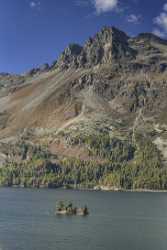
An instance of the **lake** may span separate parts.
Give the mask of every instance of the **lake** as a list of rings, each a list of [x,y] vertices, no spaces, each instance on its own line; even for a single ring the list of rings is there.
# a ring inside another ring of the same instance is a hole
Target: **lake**
[[[54,190],[40,189],[42,190],[0,188],[0,250],[96,250],[167,250],[167,193],[135,193],[80,191],[66,190]],[[60,200],[69,200],[81,207],[87,204],[91,212],[88,217],[60,217],[54,215],[56,202]]]

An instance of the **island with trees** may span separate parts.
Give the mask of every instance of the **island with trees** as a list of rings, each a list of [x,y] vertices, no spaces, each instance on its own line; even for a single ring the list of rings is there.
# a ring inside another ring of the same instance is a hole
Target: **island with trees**
[[[75,206],[76,207],[74,207],[72,202],[64,203],[66,202],[61,201],[58,204],[57,208],[56,206],[56,215],[66,215],[70,216],[74,215],[87,216],[89,213],[88,209],[86,205],[82,208],[81,207],[79,208]]]

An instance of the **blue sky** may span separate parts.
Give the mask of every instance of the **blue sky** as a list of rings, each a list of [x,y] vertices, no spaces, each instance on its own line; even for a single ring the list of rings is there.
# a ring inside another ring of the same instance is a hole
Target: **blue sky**
[[[31,0],[0,0],[0,72],[21,73],[25,72],[30,69],[46,62],[50,63],[55,60],[69,43],[74,42],[82,44],[91,36],[95,34],[103,25],[111,26],[115,26],[134,36],[139,33],[144,32],[153,32],[167,39],[167,0]]]

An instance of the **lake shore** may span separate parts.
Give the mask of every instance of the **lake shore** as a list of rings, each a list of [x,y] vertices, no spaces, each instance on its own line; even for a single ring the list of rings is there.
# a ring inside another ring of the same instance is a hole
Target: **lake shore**
[[[105,186],[99,186],[98,188],[98,186],[93,189],[94,190],[104,191],[115,192],[149,192],[156,193],[167,192],[167,190],[158,190],[154,189],[156,190],[152,189],[128,189],[116,188]]]
[[[13,185],[15,186],[7,186],[9,187],[4,186],[0,186],[0,188],[8,188],[25,189],[54,189],[67,190],[84,191],[101,192],[128,192],[145,193],[167,193],[167,190],[163,190],[143,189],[127,189],[115,188],[104,186],[96,186],[91,188],[81,187],[74,187],[72,186],[68,187],[64,186],[56,187],[48,187],[44,186],[36,187],[26,187],[18,185]]]
[[[109,188],[91,189],[81,188],[79,189],[74,189],[72,190],[86,191],[105,192],[129,192],[144,193],[167,193],[167,190],[160,190],[144,189],[116,189],[118,190]]]

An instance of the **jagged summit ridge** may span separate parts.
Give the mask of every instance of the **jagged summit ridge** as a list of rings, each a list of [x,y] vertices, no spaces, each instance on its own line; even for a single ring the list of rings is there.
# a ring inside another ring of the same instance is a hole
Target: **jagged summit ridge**
[[[123,32],[119,30],[114,27],[105,27],[93,37],[89,38],[83,47],[75,44],[68,46],[60,57],[58,61],[58,66],[64,69],[71,67],[90,67],[95,66],[99,64],[111,63],[115,60],[121,60],[127,58],[131,59],[135,57],[136,51],[129,47],[128,41],[129,37]]]
[[[57,68],[64,70],[71,68],[77,69],[78,68],[88,68],[93,67],[98,65],[109,64],[114,68],[117,64],[117,71],[119,67],[131,70],[140,69],[148,70],[156,68],[151,66],[153,61],[157,62],[161,60],[161,54],[164,58],[163,50],[162,52],[159,48],[160,45],[167,46],[167,41],[151,33],[141,33],[134,37],[130,37],[124,32],[112,26],[112,27],[105,26],[98,32],[92,37],[87,40],[83,46],[75,43],[71,43],[63,52],[57,60],[50,65],[46,63],[36,68],[32,69],[23,75],[28,76],[32,76],[53,70]],[[150,57],[150,61],[141,62],[140,58],[146,55]],[[165,58],[162,62],[163,66],[159,67],[164,69]]]
[[[149,61],[145,60],[145,63],[141,62],[142,55],[147,56],[146,59],[150,58],[156,55],[159,58],[163,53],[161,46],[167,46],[167,41],[151,33],[141,33],[137,36],[132,38],[130,37],[124,32],[114,27],[104,27],[94,36],[89,38],[83,46],[72,44],[64,50],[57,63],[57,67],[60,67],[61,69],[76,68],[89,68],[98,65],[108,64],[113,65],[119,64],[124,68],[131,67],[131,64],[136,65],[131,69],[135,69],[137,64],[137,69],[152,70],[150,69],[156,70],[152,66],[152,62],[153,60]]]

